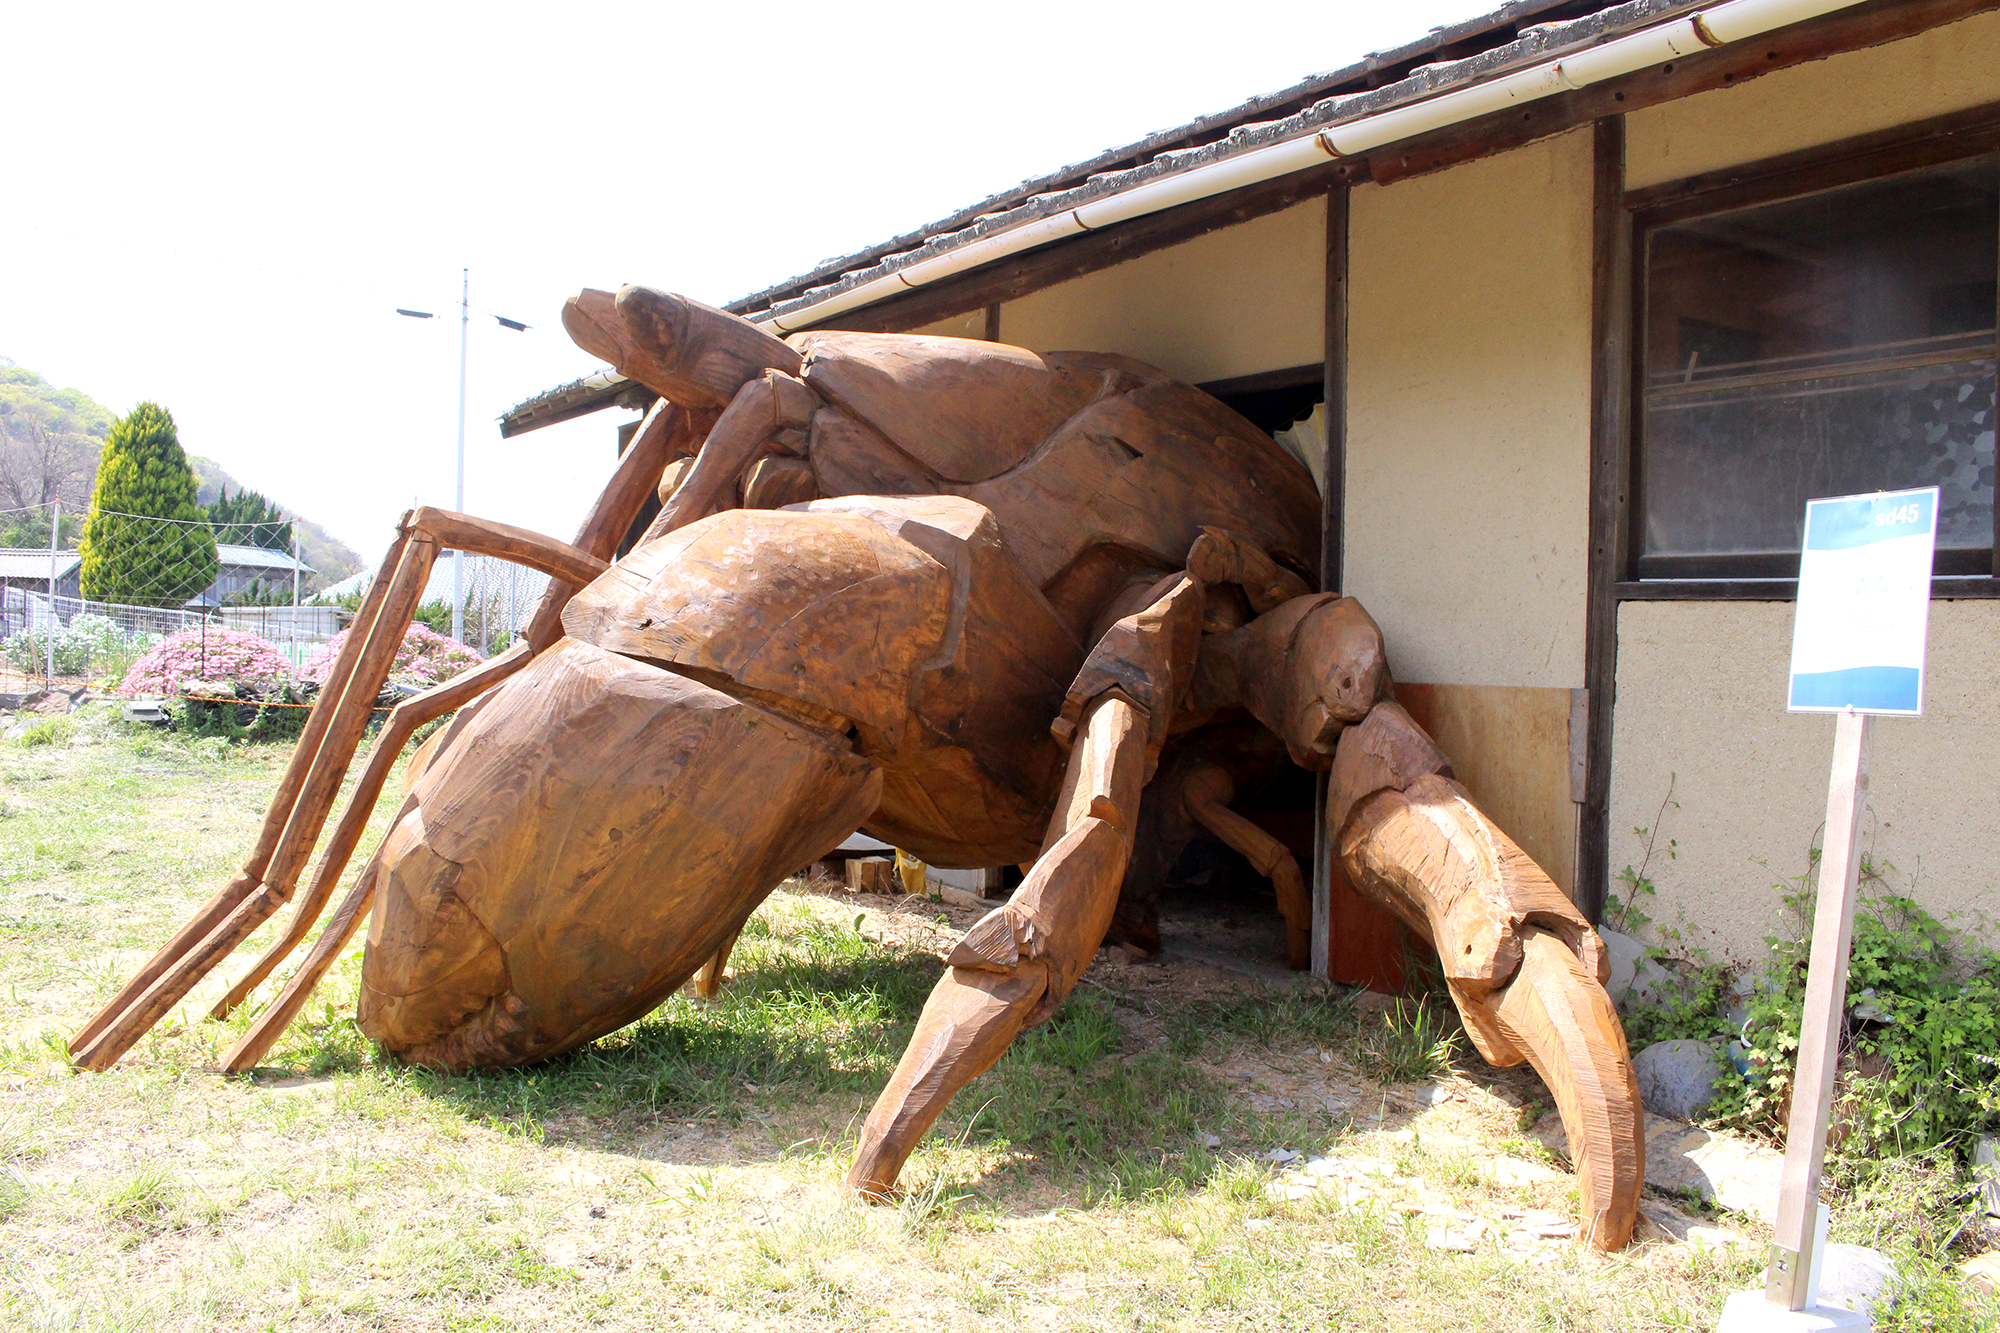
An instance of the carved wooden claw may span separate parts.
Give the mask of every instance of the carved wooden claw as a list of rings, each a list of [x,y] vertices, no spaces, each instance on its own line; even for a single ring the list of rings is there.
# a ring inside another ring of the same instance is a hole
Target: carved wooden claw
[[[1623,1247],[1630,1235],[1644,1178],[1642,1112],[1622,1026],[1604,986],[1609,967],[1600,938],[1543,871],[1480,812],[1451,774],[1443,754],[1398,705],[1384,700],[1340,739],[1329,788],[1327,824],[1343,869],[1356,888],[1384,904],[1435,946],[1451,993],[1477,1050],[1498,1067],[1530,1061],[1556,1098],[1571,1145],[1589,1243],[1603,1251]]]

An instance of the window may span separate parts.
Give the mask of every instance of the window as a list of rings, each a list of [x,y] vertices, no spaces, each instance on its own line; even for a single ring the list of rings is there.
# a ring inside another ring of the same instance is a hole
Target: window
[[[2000,164],[1986,156],[1706,215],[1641,220],[1642,314],[1633,554],[1639,579],[1795,578],[1804,504],[1811,497],[1936,484],[1941,488],[1938,575],[1986,575],[1995,572],[1996,267],[2000,265]]]

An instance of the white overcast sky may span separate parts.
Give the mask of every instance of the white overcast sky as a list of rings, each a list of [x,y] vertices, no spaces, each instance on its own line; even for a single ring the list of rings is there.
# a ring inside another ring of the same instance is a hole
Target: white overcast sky
[[[0,218],[0,354],[122,412],[149,398],[173,411],[184,446],[333,531],[373,563],[409,503],[452,503],[458,344],[456,319],[399,319],[398,305],[455,316],[461,267],[471,268],[472,306],[533,324],[518,335],[475,313],[470,339],[466,509],[568,538],[611,468],[617,411],[501,441],[495,419],[514,402],[601,367],[564,337],[557,313],[574,289],[645,282],[719,304],[935,218],[1011,184],[1492,8],[1496,0],[1238,0],[1227,4],[961,3],[568,4],[119,5],[20,0],[8,7],[0,104],[16,180]]]

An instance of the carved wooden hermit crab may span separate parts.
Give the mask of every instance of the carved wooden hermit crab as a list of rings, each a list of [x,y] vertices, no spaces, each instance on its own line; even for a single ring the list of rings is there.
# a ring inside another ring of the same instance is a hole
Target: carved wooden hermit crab
[[[1554,1094],[1571,1139],[1592,1243],[1614,1249],[1629,1236],[1644,1170],[1636,1091],[1597,936],[1541,870],[1473,806],[1438,750],[1394,701],[1378,628],[1354,600],[1316,591],[1320,505],[1309,473],[1262,432],[1204,393],[1127,358],[920,336],[809,332],[781,341],[738,317],[646,288],[573,297],[564,322],[579,344],[661,395],[574,544],[435,509],[408,514],[316,707],[247,865],[71,1043],[79,1064],[103,1069],[295,894],[431,564],[441,548],[496,553],[551,574],[550,589],[521,643],[394,711],[282,937],[216,1008],[237,1005],[308,932],[332,894],[399,751],[419,723],[458,710],[413,762],[396,822],[282,994],[227,1057],[230,1070],[256,1063],[371,908],[360,1023],[403,1059],[444,1068],[524,1064],[576,1047],[638,1018],[691,978],[711,994],[735,934],[774,885],[860,828],[940,866],[1030,865],[1021,886],[956,945],[897,1070],[866,1121],[849,1183],[879,1197],[950,1098],[1063,1001],[1108,933],[1132,862],[1141,802],[1166,802],[1242,850],[1277,886],[1296,966],[1303,964],[1309,909],[1299,867],[1276,841],[1230,811],[1233,749],[1203,742],[1221,726],[1264,728],[1303,767],[1331,771],[1326,827],[1346,876],[1434,944],[1469,1034],[1490,1062],[1532,1061]],[[656,492],[663,503],[635,542],[628,541]]]

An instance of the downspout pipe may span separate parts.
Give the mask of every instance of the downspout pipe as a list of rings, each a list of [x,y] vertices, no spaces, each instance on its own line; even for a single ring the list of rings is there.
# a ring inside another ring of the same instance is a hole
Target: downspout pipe
[[[1474,119],[1555,94],[1575,90],[1853,6],[1862,0],[1727,0],[1722,4],[1494,79],[1197,167],[978,239],[820,299],[766,315],[755,322],[778,334],[795,331],[835,316],[1068,237],[1258,183]]]

